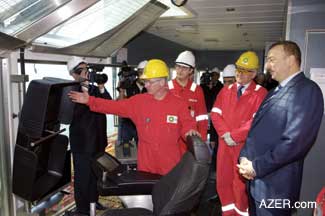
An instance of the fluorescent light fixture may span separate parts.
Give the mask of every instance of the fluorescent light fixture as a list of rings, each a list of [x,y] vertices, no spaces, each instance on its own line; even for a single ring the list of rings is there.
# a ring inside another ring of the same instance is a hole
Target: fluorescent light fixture
[[[176,7],[176,6],[172,4],[170,0],[157,0],[160,2],[164,4],[170,8],[164,13],[160,16],[161,18],[170,17],[187,17],[193,15],[184,7]]]
[[[214,38],[207,38],[203,40],[205,41],[204,42],[218,43],[220,41],[218,39]]]
[[[149,2],[151,0],[101,0],[86,10],[59,26],[55,28],[45,35],[35,40],[36,43],[40,44],[44,44],[58,48],[69,46],[82,42],[97,36],[114,28],[119,25],[130,17],[136,12]]]

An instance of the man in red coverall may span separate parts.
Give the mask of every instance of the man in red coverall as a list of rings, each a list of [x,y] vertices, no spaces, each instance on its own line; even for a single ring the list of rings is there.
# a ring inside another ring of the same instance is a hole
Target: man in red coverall
[[[175,62],[176,64],[176,78],[168,82],[168,86],[171,92],[175,95],[185,99],[188,104],[188,109],[190,110],[192,117],[196,119],[197,125],[198,131],[199,131],[204,141],[207,139],[208,119],[207,111],[205,104],[205,100],[202,88],[198,85],[197,85],[192,81],[191,76],[194,72],[195,64],[195,58],[192,52],[188,51],[183,51],[185,52],[180,53]],[[181,145],[182,151],[186,150],[186,146],[184,140]]]
[[[85,104],[89,106],[91,111],[103,113],[115,114],[124,117],[129,118],[135,123],[139,137],[138,150],[138,170],[164,175],[170,171],[179,161],[182,155],[179,145],[178,140],[189,135],[200,135],[196,130],[196,122],[190,115],[187,104],[184,100],[170,93],[167,87],[167,78],[169,74],[169,70],[166,64],[162,60],[153,59],[148,62],[141,77],[145,82],[145,86],[148,92],[143,94],[136,95],[128,99],[116,101],[106,100],[89,96],[88,93],[70,92],[69,95],[73,102]]]
[[[217,156],[217,191],[219,195],[222,206],[223,215],[248,215],[248,197],[246,192],[245,181],[240,175],[236,166],[239,154],[248,134],[254,115],[267,93],[266,89],[256,84],[253,80],[259,67],[258,58],[255,52],[248,51],[242,54],[236,62],[236,83],[230,85],[223,88],[218,95],[211,112],[211,118],[219,137],[219,144]]]

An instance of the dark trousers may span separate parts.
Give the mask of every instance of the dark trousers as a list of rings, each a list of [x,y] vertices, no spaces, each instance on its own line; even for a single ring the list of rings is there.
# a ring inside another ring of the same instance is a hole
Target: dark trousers
[[[89,214],[90,206],[90,202],[97,202],[98,200],[97,184],[97,180],[95,175],[92,170],[91,166],[93,155],[93,153],[73,153],[74,176],[74,196],[77,209],[78,212],[86,214]]]
[[[119,132],[118,136],[119,140],[119,144],[130,143],[130,142],[134,137],[134,139],[137,145],[138,141],[138,139],[136,127],[135,126],[130,119],[125,118],[121,118],[120,124],[118,133]]]
[[[281,208],[271,208],[275,206],[273,206],[270,208],[265,208],[265,205],[261,205],[261,202],[254,200],[254,198],[249,195],[249,216],[291,216],[292,214],[292,213],[291,209]]]

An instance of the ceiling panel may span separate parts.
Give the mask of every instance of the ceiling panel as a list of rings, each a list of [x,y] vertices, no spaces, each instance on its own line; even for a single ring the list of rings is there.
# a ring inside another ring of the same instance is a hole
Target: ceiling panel
[[[161,19],[155,22],[147,31],[158,36],[178,43],[193,49],[204,50],[238,50],[253,49],[257,50],[264,49],[266,42],[275,41],[283,38],[285,27],[287,0],[191,0],[184,6],[194,14],[193,18],[185,18]]]
[[[230,7],[244,5],[242,6],[250,5],[254,6],[255,5],[270,5],[285,4],[286,2],[286,0],[276,0],[272,1],[268,0],[191,0],[187,3],[192,7],[198,8],[209,7]]]

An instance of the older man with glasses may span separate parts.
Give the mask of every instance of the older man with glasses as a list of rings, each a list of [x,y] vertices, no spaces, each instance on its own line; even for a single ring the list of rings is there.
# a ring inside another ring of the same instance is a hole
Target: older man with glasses
[[[248,215],[248,199],[245,187],[245,180],[240,176],[236,166],[238,162],[238,157],[241,149],[244,144],[255,113],[259,107],[267,93],[266,89],[256,84],[253,80],[256,75],[259,65],[258,57],[255,52],[249,51],[243,53],[236,62],[236,70],[235,75],[236,79],[236,83],[224,87],[218,95],[211,113],[211,118],[214,125],[219,136],[219,143],[217,157],[217,191],[219,195],[222,206],[223,215]]]
[[[180,160],[182,153],[178,141],[183,138],[189,135],[200,135],[196,130],[196,122],[191,116],[187,104],[183,99],[173,95],[169,90],[167,86],[167,78],[169,74],[169,70],[166,64],[162,60],[154,59],[148,62],[144,69],[144,74],[140,77],[144,80],[147,93],[136,95],[128,99],[116,101],[105,100],[89,96],[87,93],[74,92],[70,92],[69,95],[73,102],[85,104],[89,106],[90,110],[97,112],[117,115],[129,118],[134,122],[137,128],[139,138],[138,149],[138,170],[164,175],[172,169]]]

